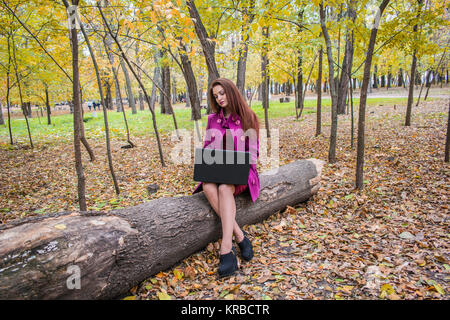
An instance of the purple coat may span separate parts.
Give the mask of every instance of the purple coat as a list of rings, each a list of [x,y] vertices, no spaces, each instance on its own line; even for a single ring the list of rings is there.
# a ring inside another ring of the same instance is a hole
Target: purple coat
[[[220,108],[220,113],[213,113],[208,116],[205,139],[203,148],[208,147],[212,149],[223,149],[223,138],[229,128],[229,132],[233,138],[234,151],[248,151],[251,155],[251,161],[248,182],[248,186],[252,201],[255,202],[259,196],[260,190],[260,181],[257,169],[257,159],[259,156],[259,140],[256,135],[256,131],[251,129],[246,132],[243,131],[240,117],[236,114],[232,114],[226,119],[223,113],[223,108]],[[200,182],[195,189],[193,193],[194,194],[203,190],[202,186],[202,182]],[[249,137],[247,140],[245,136]]]

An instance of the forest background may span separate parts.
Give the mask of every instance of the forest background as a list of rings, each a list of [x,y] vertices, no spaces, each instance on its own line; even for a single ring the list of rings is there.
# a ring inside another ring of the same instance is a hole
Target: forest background
[[[425,0],[235,1],[99,1],[1,0],[0,5],[0,210],[2,224],[15,219],[56,212],[73,210],[103,211],[130,206],[159,197],[191,194],[196,182],[192,181],[192,163],[174,164],[170,155],[182,129],[203,134],[202,125],[211,109],[205,95],[209,82],[218,77],[232,78],[260,119],[270,147],[272,131],[279,140],[279,165],[312,156],[327,161],[323,187],[307,206],[300,204],[249,230],[270,241],[272,232],[301,233],[316,240],[312,253],[305,249],[305,256],[313,262],[320,241],[332,241],[329,233],[317,232],[324,221],[333,231],[340,216],[346,217],[349,229],[357,226],[354,216],[367,222],[367,230],[396,236],[395,241],[418,241],[410,247],[414,267],[405,266],[405,260],[391,258],[387,246],[383,246],[369,258],[374,260],[388,281],[374,289],[357,283],[354,273],[320,284],[312,291],[287,281],[293,274],[283,276],[264,267],[248,288],[218,286],[206,292],[199,289],[191,278],[191,289],[184,290],[190,278],[181,276],[180,267],[187,276],[196,268],[184,265],[157,277],[133,292],[133,297],[239,297],[252,298],[327,297],[436,298],[448,297],[448,210],[448,110],[449,106],[448,1]],[[404,279],[393,273],[401,266],[415,270]],[[399,224],[369,224],[366,216]],[[281,251],[291,239],[284,235],[276,247]],[[429,243],[428,254],[414,250],[421,243]],[[209,248],[199,260],[208,261],[213,250]],[[260,171],[270,168],[274,163],[259,163]],[[353,284],[340,285],[343,278],[352,278]],[[362,232],[353,230],[351,234],[360,239]],[[259,250],[268,245],[261,240]],[[266,288],[261,279],[270,280]],[[260,228],[268,231],[263,237]],[[306,280],[309,285],[314,274]]]

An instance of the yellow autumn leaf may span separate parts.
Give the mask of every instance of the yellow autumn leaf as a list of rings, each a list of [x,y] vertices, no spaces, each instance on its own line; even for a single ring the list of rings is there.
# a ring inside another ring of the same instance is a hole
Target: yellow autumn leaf
[[[380,298],[385,298],[387,296],[395,293],[395,291],[391,285],[389,284],[385,284],[381,286],[380,291]]]
[[[62,224],[58,224],[53,227],[59,230],[64,230],[66,229],[66,225]]]
[[[438,284],[437,283],[433,285],[437,292],[441,294],[442,295],[446,294],[445,293],[444,289]]]
[[[136,296],[132,295],[134,296],[128,296],[122,299],[123,300],[136,300]]]
[[[176,268],[173,272],[175,276],[178,280],[181,280],[182,279],[184,274],[183,273],[181,270],[177,269]]]
[[[151,11],[150,13],[150,17],[153,24],[156,24],[157,21],[156,16],[154,12],[155,11]]]
[[[157,295],[159,300],[171,300],[170,294],[169,296],[167,293],[168,292],[162,291],[160,292],[158,292]]]

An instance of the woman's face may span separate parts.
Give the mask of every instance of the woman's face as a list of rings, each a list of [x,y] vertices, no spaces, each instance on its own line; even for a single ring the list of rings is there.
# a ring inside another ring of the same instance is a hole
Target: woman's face
[[[217,85],[213,87],[213,96],[216,100],[216,101],[221,107],[226,108],[228,105],[228,103],[224,88],[220,85]]]

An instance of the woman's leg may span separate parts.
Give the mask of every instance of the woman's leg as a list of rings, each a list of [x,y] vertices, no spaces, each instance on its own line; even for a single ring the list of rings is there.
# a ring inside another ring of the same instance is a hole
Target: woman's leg
[[[219,209],[219,202],[220,204],[219,195],[219,189],[216,183],[203,183],[203,190],[207,198],[213,209],[216,213],[221,219],[222,221],[221,212]],[[241,242],[244,238],[243,232],[242,231],[236,221],[233,218],[234,222],[233,227],[233,232],[235,236],[237,242]],[[233,189],[231,195],[233,197],[232,202],[233,200],[234,212],[235,212],[234,191]]]
[[[222,240],[220,253],[225,254],[230,252],[232,248],[232,239],[234,226],[236,223],[235,219],[236,209],[234,194],[235,186],[227,184],[222,184],[218,186],[219,202],[219,210],[221,219],[222,227]]]

